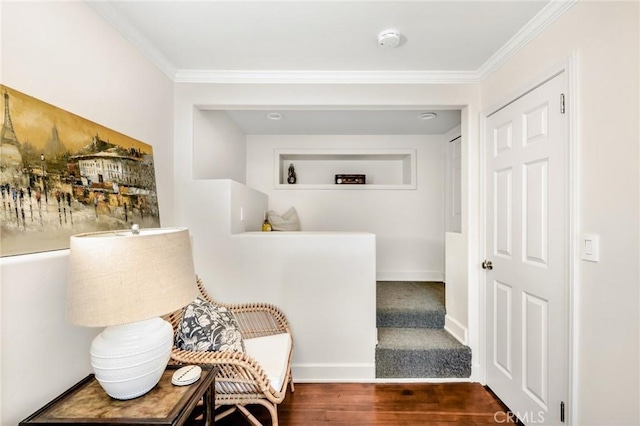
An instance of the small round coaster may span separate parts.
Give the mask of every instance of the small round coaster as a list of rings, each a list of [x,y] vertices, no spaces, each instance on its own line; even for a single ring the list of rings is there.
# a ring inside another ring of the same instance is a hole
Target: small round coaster
[[[182,386],[189,385],[196,382],[200,378],[202,370],[200,366],[194,365],[186,366],[179,369],[173,374],[172,379],[172,384],[178,386]]]

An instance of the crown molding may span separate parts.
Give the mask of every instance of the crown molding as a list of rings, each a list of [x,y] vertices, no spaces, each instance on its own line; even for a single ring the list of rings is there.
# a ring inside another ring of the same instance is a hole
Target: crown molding
[[[506,43],[479,68],[477,72],[479,80],[482,81],[487,78],[519,51],[530,41],[556,20],[575,4],[579,0],[551,0],[546,6],[523,27]]]
[[[533,18],[477,70],[469,71],[337,71],[255,70],[201,70],[179,69],[139,31],[132,25],[109,2],[102,0],[87,0],[87,3],[125,38],[175,83],[257,84],[450,84],[479,83],[487,78],[541,32],[574,5],[579,0],[552,0]]]
[[[145,56],[161,71],[171,80],[174,81],[177,69],[166,57],[162,52],[158,49],[136,28],[114,8],[110,2],[102,0],[86,0],[87,4],[113,27],[115,28],[118,33]]]
[[[254,71],[232,70],[224,71],[202,70],[178,70],[174,79],[175,83],[207,83],[230,84],[436,84],[459,83],[477,83],[479,79],[476,71]]]

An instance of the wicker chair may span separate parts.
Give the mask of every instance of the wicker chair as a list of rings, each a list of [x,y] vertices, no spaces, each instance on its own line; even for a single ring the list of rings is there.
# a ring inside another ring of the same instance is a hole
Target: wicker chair
[[[260,404],[267,408],[271,416],[273,426],[278,426],[277,404],[281,403],[285,397],[288,383],[293,393],[294,385],[291,373],[291,363],[293,351],[293,340],[291,340],[291,348],[287,362],[286,373],[280,389],[274,389],[269,378],[257,361],[245,353],[231,352],[202,352],[186,351],[173,346],[170,364],[205,364],[217,366],[219,370],[215,380],[215,407],[233,406],[215,416],[216,421],[238,410],[254,425],[261,426],[260,422],[244,406],[251,404]],[[208,294],[199,278],[197,284],[202,297],[214,305],[227,307],[233,313],[238,323],[243,339],[249,339],[285,333],[291,334],[288,322],[284,314],[275,306],[263,303],[257,303],[233,305],[218,303]],[[163,317],[172,324],[175,333],[182,317],[182,309]]]

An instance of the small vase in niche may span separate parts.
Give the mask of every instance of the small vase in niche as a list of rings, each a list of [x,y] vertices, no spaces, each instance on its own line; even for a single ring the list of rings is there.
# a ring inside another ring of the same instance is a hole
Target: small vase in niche
[[[265,232],[270,232],[272,231],[272,227],[268,220],[268,214],[265,210],[264,215],[264,220],[262,226],[262,231]]]
[[[296,180],[296,176],[293,164],[290,164],[289,168],[288,169],[288,175],[287,182],[290,184],[295,184],[297,179]]]

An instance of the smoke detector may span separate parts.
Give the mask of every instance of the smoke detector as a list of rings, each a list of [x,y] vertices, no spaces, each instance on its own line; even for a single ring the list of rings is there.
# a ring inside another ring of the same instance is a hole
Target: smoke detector
[[[399,45],[401,37],[401,33],[397,30],[393,29],[387,29],[379,33],[378,38],[378,43],[381,47],[390,48],[394,48]]]

